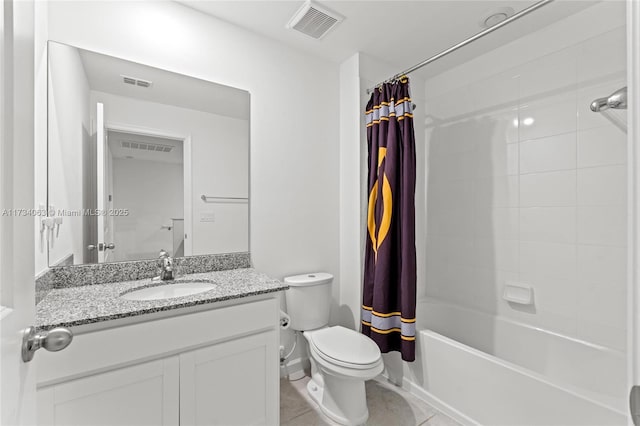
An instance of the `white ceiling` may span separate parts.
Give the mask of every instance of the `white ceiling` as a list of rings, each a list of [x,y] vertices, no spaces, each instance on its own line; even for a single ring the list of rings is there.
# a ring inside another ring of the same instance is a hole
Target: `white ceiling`
[[[200,79],[175,73],[122,59],[85,50],[78,48],[91,90],[101,91],[117,95],[207,112],[219,115],[242,119],[249,119],[250,108],[249,103],[250,96],[246,91]],[[152,81],[152,87],[145,88],[123,83],[122,75]]]
[[[520,0],[488,1],[482,0],[451,1],[421,0],[408,1],[390,0],[350,1],[346,0],[322,1],[316,2],[344,16],[345,20],[332,30],[322,40],[316,40],[284,27],[304,2],[303,0],[276,1],[264,0],[258,1],[176,0],[187,6],[311,54],[339,63],[356,52],[361,52],[393,65],[399,72],[447,48],[484,29],[481,24],[491,11],[505,7],[511,7],[517,12],[531,5],[536,1]],[[557,0],[540,9],[432,64],[420,71],[420,76],[427,77],[467,61],[484,52],[488,51],[594,4],[596,1]]]

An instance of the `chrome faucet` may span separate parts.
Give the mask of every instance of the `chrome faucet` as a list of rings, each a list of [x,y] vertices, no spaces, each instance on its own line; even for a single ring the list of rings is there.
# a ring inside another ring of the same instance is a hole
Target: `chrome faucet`
[[[173,267],[173,259],[170,257],[168,252],[163,249],[162,248],[159,254],[159,258],[158,265],[160,269],[159,279],[164,280],[174,280]]]

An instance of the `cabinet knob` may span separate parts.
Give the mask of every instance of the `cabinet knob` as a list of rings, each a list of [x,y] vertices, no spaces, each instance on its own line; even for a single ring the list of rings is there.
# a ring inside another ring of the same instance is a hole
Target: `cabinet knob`
[[[49,331],[44,331],[37,333],[34,327],[30,326],[24,332],[22,346],[22,358],[23,362],[28,362],[32,360],[36,351],[41,348],[54,352],[59,351],[67,347],[71,342],[73,338],[73,334],[67,327],[57,327]]]

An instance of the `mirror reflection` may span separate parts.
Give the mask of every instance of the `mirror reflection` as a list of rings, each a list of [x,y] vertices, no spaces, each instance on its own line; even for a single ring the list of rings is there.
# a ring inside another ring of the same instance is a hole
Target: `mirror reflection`
[[[48,245],[50,266],[156,258],[163,248],[172,256],[224,253],[248,251],[249,167],[249,94],[245,91],[55,42],[49,42],[48,95],[48,203],[49,221],[41,228],[41,243]]]

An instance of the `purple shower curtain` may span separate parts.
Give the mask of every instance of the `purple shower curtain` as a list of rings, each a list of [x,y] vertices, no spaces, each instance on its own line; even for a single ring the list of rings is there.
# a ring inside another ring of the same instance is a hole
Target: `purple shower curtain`
[[[400,351],[404,361],[415,361],[416,254],[415,247],[415,204],[414,200],[416,175],[415,142],[412,109],[408,79],[404,77],[398,81],[384,84],[375,89],[367,106],[366,116],[367,136],[369,153],[367,235],[365,254],[362,319],[362,333],[374,340],[383,352]]]

